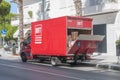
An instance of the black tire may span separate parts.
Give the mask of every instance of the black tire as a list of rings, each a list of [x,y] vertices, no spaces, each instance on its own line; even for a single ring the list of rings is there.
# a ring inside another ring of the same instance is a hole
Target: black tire
[[[51,65],[53,66],[57,66],[58,64],[58,58],[56,57],[51,57]]]
[[[40,63],[42,63],[46,60],[44,59],[38,59],[39,64]]]
[[[75,55],[74,58],[74,62],[70,63],[70,66],[74,66],[77,65],[77,55]]]
[[[69,63],[71,67],[76,66],[78,64],[75,62],[71,63]]]
[[[22,62],[27,62],[27,58],[25,54],[26,53],[21,53],[21,58]]]

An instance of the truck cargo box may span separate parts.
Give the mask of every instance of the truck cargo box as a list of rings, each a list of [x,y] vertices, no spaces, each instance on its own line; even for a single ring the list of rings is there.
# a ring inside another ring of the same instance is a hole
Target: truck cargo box
[[[31,37],[31,45],[35,47],[31,47],[31,51],[33,55],[41,55],[58,56],[65,56],[69,54],[68,51],[70,48],[70,46],[68,46],[70,41],[75,40],[78,38],[78,35],[83,34],[87,34],[91,35],[92,29],[92,20],[91,18],[75,17],[67,16],[63,16],[65,17],[61,17],[47,20],[34,22],[32,24],[32,29],[31,27],[32,32]],[[68,39],[69,37],[69,41]]]

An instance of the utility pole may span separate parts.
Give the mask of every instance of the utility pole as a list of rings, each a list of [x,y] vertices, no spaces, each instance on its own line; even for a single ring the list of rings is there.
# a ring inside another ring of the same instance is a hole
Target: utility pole
[[[76,16],[82,16],[82,1],[80,0],[73,0],[75,5],[76,12]]]
[[[45,8],[44,10],[45,6],[45,0],[42,0],[42,20],[46,19],[45,18]]]

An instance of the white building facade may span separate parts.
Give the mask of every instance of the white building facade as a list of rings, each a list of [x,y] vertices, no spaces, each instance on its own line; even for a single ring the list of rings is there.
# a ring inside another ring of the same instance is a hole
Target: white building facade
[[[120,38],[120,1],[118,0],[116,1],[118,2],[109,2],[109,0],[82,0],[83,14],[83,16],[93,18],[93,34],[96,34],[105,35],[105,38],[102,44],[100,46],[99,44],[98,52],[105,53],[113,55],[116,55],[116,43],[115,45],[116,40]],[[24,11],[24,24],[27,25],[29,24],[30,26],[31,22],[32,22],[44,19],[46,19],[69,15],[69,16],[73,16],[77,13],[75,13],[74,0],[44,0],[44,8],[43,5],[43,0],[24,0],[24,5],[23,9]],[[13,26],[18,24],[18,21],[16,20],[14,21],[12,21]],[[30,11],[32,11],[32,17],[30,17],[28,13]],[[44,9],[44,13],[43,11]]]
[[[83,9],[84,15],[84,16],[93,18],[93,34],[98,34],[105,35],[105,38],[103,43],[101,43],[103,44],[99,46],[99,50],[97,50],[103,53],[107,53],[111,55],[116,55],[116,40],[120,39],[120,1],[118,0],[115,1],[117,2],[109,2],[109,0],[88,0],[86,1],[90,4],[86,4],[88,5]]]

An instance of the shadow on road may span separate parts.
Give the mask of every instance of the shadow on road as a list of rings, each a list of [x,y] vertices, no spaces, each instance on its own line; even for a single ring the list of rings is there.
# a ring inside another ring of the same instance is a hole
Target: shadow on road
[[[85,63],[78,63],[73,65],[66,63],[62,63],[57,66],[60,66],[73,67],[94,67],[96,65]],[[34,64],[41,65],[45,65],[52,66],[50,62],[51,61],[46,61],[40,62],[36,60],[30,60],[27,62]]]

